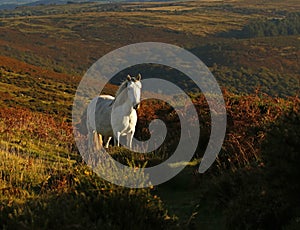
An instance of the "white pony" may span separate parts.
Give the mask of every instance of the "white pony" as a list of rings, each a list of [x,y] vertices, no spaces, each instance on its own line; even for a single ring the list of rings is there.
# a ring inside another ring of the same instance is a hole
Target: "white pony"
[[[120,136],[127,136],[127,146],[132,149],[132,141],[134,134],[137,121],[137,110],[139,106],[141,95],[141,90],[142,86],[141,81],[141,76],[140,74],[135,78],[128,75],[126,80],[122,83],[117,92],[115,97],[108,95],[101,95],[94,98],[87,107],[87,123],[89,147],[91,149],[96,148],[96,151],[100,149],[104,143],[107,149],[112,136],[115,140],[115,144],[120,145]]]

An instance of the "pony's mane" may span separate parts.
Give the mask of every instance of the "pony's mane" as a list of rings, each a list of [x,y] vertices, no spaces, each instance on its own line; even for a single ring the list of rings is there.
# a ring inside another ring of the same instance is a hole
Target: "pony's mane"
[[[122,83],[118,89],[116,93],[115,98],[116,98],[121,94],[123,90],[125,90],[127,86],[127,82],[129,81],[126,80],[123,82]]]
[[[112,102],[111,105],[114,103],[117,103],[118,105],[123,104],[126,100],[128,98],[124,97],[125,90],[127,90],[127,83],[130,81],[134,81],[134,82],[138,81],[134,78],[131,78],[131,80],[127,80],[123,81],[121,85],[119,87],[116,93],[115,98]],[[122,93],[123,95],[121,95]]]

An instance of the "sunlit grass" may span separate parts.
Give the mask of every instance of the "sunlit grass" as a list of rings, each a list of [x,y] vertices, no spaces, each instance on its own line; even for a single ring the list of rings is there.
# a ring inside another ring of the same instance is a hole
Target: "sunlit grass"
[[[153,187],[148,189],[129,189],[117,186],[102,179],[85,164],[72,145],[70,129],[68,124],[55,120],[51,116],[20,109],[7,109],[1,111],[0,136],[0,228],[4,229],[9,228],[18,229],[23,227],[36,229],[37,228],[50,229],[54,226],[61,227],[74,226],[78,229],[95,228],[97,226],[103,229],[118,228],[122,226],[132,229],[134,225],[144,226],[146,218],[149,222],[149,226],[157,225],[158,226],[172,224],[173,219],[168,216],[167,211],[162,205],[161,201],[156,195],[150,194]],[[115,177],[115,171],[112,166],[104,172],[109,176]],[[119,215],[121,205],[121,212],[126,207],[128,217],[124,219],[124,213]],[[130,167],[136,167],[135,162],[129,162]],[[134,215],[135,221],[131,221]]]

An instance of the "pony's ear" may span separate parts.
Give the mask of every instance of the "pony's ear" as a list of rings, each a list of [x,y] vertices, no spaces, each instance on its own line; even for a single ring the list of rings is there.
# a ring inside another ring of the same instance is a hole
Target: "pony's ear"
[[[131,81],[131,77],[128,73],[127,78],[128,79],[126,80]]]
[[[136,79],[139,81],[141,80],[141,74],[139,73]]]

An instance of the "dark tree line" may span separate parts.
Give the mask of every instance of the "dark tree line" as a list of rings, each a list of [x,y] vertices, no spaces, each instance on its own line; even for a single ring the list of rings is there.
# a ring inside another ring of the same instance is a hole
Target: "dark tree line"
[[[269,36],[292,35],[296,35],[300,34],[300,12],[296,12],[294,13],[290,13],[284,18],[261,19],[257,19],[253,20],[248,24],[243,27],[242,30],[235,30],[220,34],[220,36],[225,37],[245,38],[264,37]]]

